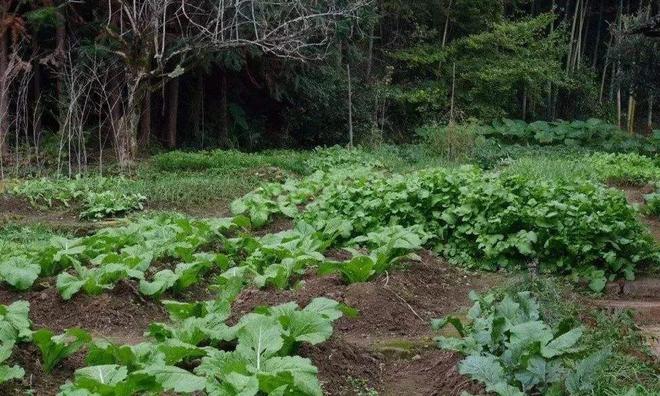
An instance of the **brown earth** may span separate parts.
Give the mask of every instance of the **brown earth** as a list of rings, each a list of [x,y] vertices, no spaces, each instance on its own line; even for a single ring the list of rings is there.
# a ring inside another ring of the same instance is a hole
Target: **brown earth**
[[[649,184],[644,186],[624,185],[622,186],[618,185],[613,185],[612,187],[622,190],[625,194],[629,204],[643,206],[645,203],[644,195],[652,193],[655,189],[653,185]],[[642,220],[648,227],[655,240],[660,243],[660,219],[653,216],[643,216]]]
[[[437,349],[433,341],[434,334],[430,327],[431,319],[463,310],[470,305],[467,296],[470,290],[485,290],[500,282],[500,277],[493,274],[473,275],[456,268],[425,251],[422,261],[410,263],[406,267],[367,283],[346,285],[336,276],[318,277],[311,273],[303,279],[298,289],[279,292],[268,290],[248,289],[241,294],[234,304],[235,320],[239,315],[256,307],[294,301],[303,306],[316,297],[323,296],[334,299],[358,310],[360,314],[355,318],[343,317],[335,325],[335,333],[329,342],[303,348],[302,354],[312,359],[319,369],[319,377],[328,395],[350,395],[359,394],[353,382],[361,380],[383,395],[458,395],[463,391],[478,393],[483,389],[457,373],[455,366],[460,359],[458,355]]]
[[[78,217],[79,211],[73,207],[67,207],[60,205],[55,205],[51,208],[35,208],[26,200],[21,198],[0,194],[0,226],[7,224],[24,225],[34,225],[39,224],[47,227],[55,231],[81,236],[86,235],[101,228],[113,225],[117,222],[110,220],[102,221],[81,221]]]
[[[133,285],[126,282],[119,283],[113,290],[99,296],[91,296],[80,293],[68,301],[62,300],[54,286],[54,279],[47,279],[35,287],[43,289],[21,293],[0,288],[0,304],[8,305],[17,300],[27,300],[30,304],[30,318],[34,329],[47,328],[58,334],[70,328],[81,328],[87,330],[96,338],[103,338],[116,343],[136,344],[144,340],[143,333],[151,322],[167,320],[167,316],[160,304],[144,299],[138,295]],[[35,346],[28,344],[15,349],[12,359],[26,370],[26,375],[21,385],[0,385],[0,395],[19,395],[31,388],[36,396],[55,395],[60,386],[70,377],[77,368],[84,366],[84,353],[80,352],[66,359],[50,374],[44,374],[40,363],[41,355]]]
[[[434,335],[430,327],[430,320],[446,314],[463,310],[470,305],[466,295],[471,289],[485,290],[502,281],[498,275],[490,274],[475,275],[453,267],[425,251],[420,262],[413,262],[371,282],[346,286],[340,278],[333,276],[319,277],[312,273],[307,274],[296,289],[288,291],[247,289],[239,295],[233,307],[232,321],[260,305],[274,305],[294,300],[303,306],[316,297],[323,296],[335,299],[357,309],[360,314],[354,318],[344,317],[336,322],[334,334],[329,341],[316,346],[305,346],[300,350],[302,355],[310,358],[319,369],[319,378],[327,395],[357,395],[373,388],[383,395],[458,395],[465,390],[479,395],[483,389],[459,374],[455,368],[460,356],[436,348],[432,339]],[[144,341],[143,332],[152,321],[166,321],[166,314],[158,303],[143,298],[135,290],[135,284],[123,281],[113,290],[99,296],[76,295],[71,301],[62,301],[53,285],[53,280],[49,279],[37,286],[40,290],[21,293],[0,289],[0,302],[5,305],[22,298],[31,304],[30,317],[35,328],[47,327],[58,333],[68,328],[79,327],[90,331],[95,337],[108,339],[115,342],[132,344]],[[12,358],[27,371],[23,383],[0,386],[0,395],[19,395],[31,388],[37,396],[53,396],[61,384],[79,367],[84,365],[84,351],[64,360],[51,375],[44,374],[40,364],[40,354],[34,346],[20,346]],[[185,294],[185,300],[210,295],[207,289]]]

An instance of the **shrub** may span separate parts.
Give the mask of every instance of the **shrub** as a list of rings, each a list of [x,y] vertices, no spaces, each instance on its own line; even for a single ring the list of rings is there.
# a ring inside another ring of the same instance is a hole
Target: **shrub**
[[[416,133],[420,136],[431,151],[442,156],[447,159],[452,160],[463,159],[469,157],[474,153],[478,140],[478,125],[473,123],[463,124],[451,123],[445,127],[434,122],[434,124],[429,124],[417,129]]]

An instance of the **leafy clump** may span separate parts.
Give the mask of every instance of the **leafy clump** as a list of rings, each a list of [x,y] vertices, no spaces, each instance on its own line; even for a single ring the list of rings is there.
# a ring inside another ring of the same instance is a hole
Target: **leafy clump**
[[[556,121],[552,122],[538,121],[530,123],[520,120],[503,119],[495,121],[490,125],[483,126],[478,130],[483,136],[495,139],[501,142],[511,144],[562,145],[571,146],[588,146],[607,151],[633,151],[647,153],[651,155],[657,152],[657,138],[632,137],[626,134],[615,125],[599,119],[592,118],[585,121],[578,120],[572,121]]]
[[[434,321],[432,326],[438,330],[451,323],[460,334],[460,338],[436,337],[439,347],[460,352],[466,356],[459,364],[459,372],[484,384],[487,391],[500,395],[512,396],[530,394],[562,395],[567,393],[572,395],[593,390],[600,371],[611,354],[607,349],[586,355],[580,342],[584,330],[581,326],[572,328],[567,320],[552,328],[540,318],[539,307],[528,291],[497,298],[494,294],[480,296],[473,292],[470,296],[474,303],[468,314],[468,323],[463,324],[459,318],[450,316]]]
[[[655,183],[655,191],[649,194],[644,195],[645,205],[643,209],[644,214],[657,217],[660,216],[660,183]]]
[[[587,278],[593,290],[601,290],[608,279],[617,276],[633,277],[635,267],[643,263],[655,263],[658,258],[652,239],[622,195],[593,182],[583,181],[543,181],[514,175],[508,176],[484,172],[473,167],[464,167],[456,170],[434,169],[403,175],[380,176],[374,175],[327,186],[300,217],[311,224],[319,225],[332,219],[344,219],[351,222],[353,235],[358,236],[378,230],[384,226],[395,224],[405,227],[420,225],[429,236],[426,246],[432,246],[447,257],[457,262],[488,270],[520,268],[535,260],[539,262],[541,270],[549,273],[572,274],[578,278]]]
[[[593,168],[601,180],[605,182],[613,183],[637,185],[643,185],[649,182],[660,180],[660,169],[652,158],[633,153],[627,154],[619,154],[595,153],[585,159],[588,164]]]
[[[366,255],[353,248],[344,248],[353,254],[352,258],[345,262],[339,262],[329,261],[322,264],[320,268],[320,274],[339,272],[347,283],[366,282],[383,273],[399,262],[406,259],[414,260],[419,258],[413,252],[420,249],[428,237],[419,226],[406,228],[399,226],[390,226],[349,241],[349,245],[361,246],[372,250]]]
[[[33,333],[33,343],[40,349],[42,356],[43,366],[46,373],[50,373],[60,361],[70,356],[79,350],[91,340],[90,334],[86,331],[74,328],[67,330],[64,334],[56,335],[51,331],[47,329],[42,329]]]
[[[213,243],[221,244],[226,238],[223,234],[240,227],[246,220],[242,218],[195,220],[179,215],[161,215],[151,218],[142,218],[121,227],[104,228],[92,235],[79,238],[67,238],[56,236],[24,244],[7,244],[8,249],[0,249],[0,279],[17,289],[24,290],[30,288],[39,276],[57,276],[57,286],[63,298],[68,299],[81,290],[89,294],[98,294],[108,289],[112,289],[120,280],[131,278],[140,281],[145,278],[144,274],[155,261],[167,258],[182,261],[181,268],[201,258],[195,255],[203,245]]]
[[[84,210],[80,213],[80,217],[84,219],[101,219],[124,214],[133,211],[143,210],[146,199],[145,195],[137,194],[124,194],[112,191],[106,191],[98,193],[91,192],[86,196],[83,202],[83,206]]]
[[[298,349],[302,343],[317,344],[328,339],[332,333],[332,323],[342,316],[342,307],[337,302],[324,298],[316,298],[302,309],[295,303],[257,309],[252,313],[245,315],[232,327],[224,323],[230,317],[230,304],[228,299],[189,303],[165,300],[164,304],[170,314],[171,324],[155,323],[150,326],[147,334],[153,341],[135,345],[117,345],[104,341],[90,343],[86,361],[89,366],[76,371],[73,380],[62,386],[60,396],[101,395],[161,394],[165,392],[188,393],[204,391],[211,395],[249,395],[272,394],[322,395],[316,369],[309,359],[297,356]]]
[[[80,218],[85,219],[100,219],[124,214],[133,211],[142,210],[146,197],[140,194],[130,193],[122,193],[117,190],[117,186],[132,183],[128,179],[121,177],[84,177],[78,176],[72,179],[49,179],[45,178],[28,180],[21,183],[12,189],[12,194],[28,199],[32,206],[40,208],[51,207],[57,204],[68,207],[75,203],[80,204],[81,209]]]
[[[31,323],[28,317],[29,309],[29,303],[25,301],[17,301],[8,306],[0,305],[0,384],[11,380],[23,378],[25,371],[20,366],[16,365],[10,366],[7,362],[11,357],[14,347],[17,343],[29,341],[32,339]]]

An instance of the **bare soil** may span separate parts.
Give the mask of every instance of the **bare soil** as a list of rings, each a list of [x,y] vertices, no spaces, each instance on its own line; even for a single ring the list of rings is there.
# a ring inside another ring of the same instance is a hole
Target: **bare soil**
[[[622,186],[614,185],[613,187],[620,189],[625,193],[628,203],[632,205],[638,205],[643,206],[645,203],[644,196],[651,193],[655,190],[653,185],[648,184],[644,186],[632,186],[628,185]],[[648,227],[656,242],[660,243],[660,219],[652,216],[643,216],[642,220]]]
[[[311,272],[304,277],[297,288],[287,291],[247,289],[241,293],[234,304],[232,321],[259,306],[295,301],[303,306],[316,297],[327,296],[355,308],[360,312],[356,318],[345,317],[336,322],[334,334],[329,341],[316,346],[304,346],[300,354],[310,358],[319,369],[319,377],[326,395],[358,395],[372,388],[384,395],[459,395],[463,390],[482,395],[483,388],[457,373],[456,364],[460,359],[457,354],[436,349],[429,320],[446,314],[464,310],[469,304],[467,296],[470,289],[485,290],[499,283],[502,279],[496,274],[472,274],[451,266],[428,252],[423,252],[421,262],[412,262],[372,282],[350,285],[344,284],[340,278],[333,276],[319,277]],[[135,344],[144,340],[143,332],[151,322],[168,320],[159,303],[141,297],[135,290],[135,284],[124,282],[111,291],[99,296],[76,295],[71,301],[62,301],[55,288],[53,280],[49,279],[39,285],[40,290],[20,293],[0,288],[0,302],[5,305],[22,298],[31,304],[30,316],[34,329],[45,327],[57,332],[74,327],[87,329],[96,337],[119,343]],[[55,395],[59,386],[72,376],[75,369],[84,366],[84,350],[61,362],[52,374],[45,374],[41,368],[39,351],[34,346],[20,346],[12,358],[27,371],[23,382],[0,386],[0,395],[19,395],[31,388],[37,396]],[[188,292],[182,299],[204,298],[210,294],[204,287]]]
[[[167,316],[161,305],[138,296],[132,284],[122,282],[114,289],[98,296],[91,296],[80,293],[68,301],[62,300],[54,286],[54,279],[47,279],[35,288],[43,288],[23,293],[9,290],[5,287],[0,287],[0,304],[6,305],[18,300],[27,300],[30,304],[30,317],[33,329],[48,328],[57,334],[71,328],[81,328],[87,330],[96,338],[102,338],[116,343],[127,344],[134,344],[144,341],[143,333],[151,322],[167,320]],[[45,374],[40,364],[41,354],[35,346],[28,344],[15,349],[14,357],[17,363],[25,369],[26,375],[22,384],[10,384],[0,385],[0,395],[23,395],[27,389],[32,389],[37,396],[46,396],[55,395],[62,384],[71,377],[75,369],[84,366],[84,355],[82,351],[66,359],[50,374]]]
[[[478,394],[483,389],[459,374],[455,367],[460,359],[458,355],[437,349],[433,341],[434,334],[430,327],[431,319],[463,310],[470,305],[467,296],[469,291],[489,289],[501,281],[497,274],[473,275],[451,266],[426,251],[421,262],[413,262],[402,268],[371,282],[347,285],[337,276],[318,277],[311,273],[303,279],[299,288],[287,291],[248,289],[241,294],[234,305],[235,318],[257,306],[270,305],[293,301],[303,306],[316,297],[323,296],[334,299],[358,310],[360,314],[355,318],[343,317],[335,325],[335,333],[329,342],[303,348],[302,354],[312,359],[319,369],[319,376],[327,395],[350,395],[359,394],[354,384],[355,380],[362,380],[382,395],[459,395],[463,390]]]
[[[75,235],[80,236],[86,235],[100,228],[115,224],[113,220],[99,222],[81,221],[78,217],[79,211],[74,207],[67,207],[60,205],[56,205],[51,208],[35,208],[28,201],[24,199],[4,194],[0,194],[0,226],[6,224],[29,225],[41,224],[53,230]]]

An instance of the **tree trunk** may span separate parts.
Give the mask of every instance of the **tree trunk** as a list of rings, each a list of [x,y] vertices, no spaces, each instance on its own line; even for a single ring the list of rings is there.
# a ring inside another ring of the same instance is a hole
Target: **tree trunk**
[[[366,81],[370,81],[371,77],[372,70],[373,64],[373,50],[374,42],[375,24],[371,26],[368,45],[367,71],[366,72]]]
[[[35,141],[35,146],[37,143],[36,138],[41,131],[42,127],[41,116],[39,109],[41,105],[41,68],[38,60],[34,62],[33,67],[34,75],[33,73],[32,88],[33,110],[32,130]],[[39,53],[39,45],[35,37],[33,38],[32,43],[34,56]],[[34,147],[37,151],[38,154],[38,147]]]
[[[456,72],[456,63],[454,62],[452,69],[452,85],[451,89],[450,110],[450,119],[449,123],[453,125],[454,121],[454,114],[455,98],[455,94]]]
[[[448,30],[449,26],[450,18],[449,19],[451,8],[454,0],[450,0],[447,10],[447,13],[444,28],[442,43],[442,47],[443,49],[446,45],[448,34]]]
[[[351,75],[350,64],[347,64],[347,68],[348,90],[348,112],[349,134],[349,148],[353,148],[354,145],[353,128],[352,101],[352,92]]]
[[[134,78],[127,80],[135,82],[133,90],[126,93],[127,97],[123,114],[119,114],[121,110],[118,105],[110,111],[118,113],[112,117],[118,119],[115,139],[117,156],[120,167],[125,170],[130,169],[136,159],[138,152],[138,139],[143,110],[146,98],[150,92],[145,81],[141,76],[144,73],[138,73]]]
[[[567,63],[566,66],[567,73],[570,73],[574,51],[573,47],[575,38],[577,23],[578,14],[580,2],[580,0],[577,0],[574,13],[572,25],[571,30],[570,39],[568,45]],[[568,0],[567,2],[567,11],[568,9]]]
[[[617,98],[616,96],[617,102],[617,124],[619,128],[619,129],[623,129],[622,122],[622,103],[621,90],[619,87],[617,90]]]
[[[527,90],[525,86],[523,89],[522,109],[522,120],[525,121],[526,121],[527,115]]]
[[[654,96],[653,94],[649,94],[648,103],[647,124],[647,133],[651,133],[653,129],[653,112],[654,100]]]
[[[8,66],[8,48],[7,35],[3,33],[0,37],[0,163],[7,159],[8,153],[8,144],[7,144],[9,128],[8,116],[9,106],[9,91],[8,81],[6,81],[6,74]]]
[[[600,1],[597,29],[597,33],[595,41],[592,62],[592,67],[595,71],[596,69],[600,45],[600,41],[602,32],[602,27],[604,7],[604,0]],[[601,97],[602,99],[602,92]]]
[[[589,34],[589,30],[591,15],[589,11],[590,2],[589,0],[585,0],[583,7],[580,28],[580,48],[578,52],[577,67],[581,67],[583,58],[585,53],[586,53],[587,41]]]
[[[66,17],[62,14],[58,14],[58,19],[56,27],[56,39],[55,58],[57,63],[57,67],[58,71],[61,70],[61,65],[64,60],[64,56],[66,36]],[[63,84],[60,76],[56,76],[56,92],[58,100],[61,100],[63,93]],[[60,101],[60,105],[64,104]]]
[[[145,147],[149,145],[151,136],[152,114],[152,104],[151,91],[148,82],[147,87],[144,96],[141,115],[140,119],[139,136],[139,140],[140,146]]]
[[[633,96],[629,94],[628,103],[627,125],[628,133],[630,134],[634,134],[635,126],[635,118],[636,106],[636,102]]]
[[[168,121],[167,125],[168,147],[172,149],[176,148],[177,140],[177,127],[178,115],[179,93],[179,77],[173,79],[169,82],[168,97]]]
[[[205,81],[203,72],[199,70],[194,80],[195,85],[190,102],[190,119],[189,121],[192,128],[192,131],[195,137],[200,137],[202,132],[202,120],[204,101],[204,83]]]
[[[219,130],[218,142],[221,147],[229,147],[229,130],[228,107],[228,82],[226,72],[225,70],[222,70],[221,85],[221,95],[220,116],[220,120],[221,124]]]

